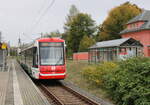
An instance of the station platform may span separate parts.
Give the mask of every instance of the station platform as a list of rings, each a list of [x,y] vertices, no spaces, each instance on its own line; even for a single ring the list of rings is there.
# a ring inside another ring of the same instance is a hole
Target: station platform
[[[50,105],[46,98],[34,84],[32,81],[20,66],[16,60],[12,60],[11,58],[8,63],[8,70],[2,71],[0,71],[0,105]]]

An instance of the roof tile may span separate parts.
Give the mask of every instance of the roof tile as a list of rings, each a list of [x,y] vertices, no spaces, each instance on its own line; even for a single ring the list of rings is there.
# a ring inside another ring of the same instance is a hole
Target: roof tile
[[[144,10],[141,14],[130,20],[127,24],[129,24],[139,21],[145,21],[145,22],[141,27],[130,29],[125,29],[119,33],[122,34],[130,32],[134,32],[142,30],[150,29],[150,10]]]

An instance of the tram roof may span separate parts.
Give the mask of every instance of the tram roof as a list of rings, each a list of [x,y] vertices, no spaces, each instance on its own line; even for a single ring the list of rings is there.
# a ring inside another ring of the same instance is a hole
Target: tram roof
[[[59,38],[41,38],[36,41],[43,42],[64,42],[64,40]]]
[[[26,50],[33,49],[31,48],[36,47],[36,41],[41,42],[64,42],[64,40],[59,38],[54,38],[56,37],[52,38],[39,38],[35,40],[31,43],[29,43],[23,46],[25,47],[20,51],[22,52]]]

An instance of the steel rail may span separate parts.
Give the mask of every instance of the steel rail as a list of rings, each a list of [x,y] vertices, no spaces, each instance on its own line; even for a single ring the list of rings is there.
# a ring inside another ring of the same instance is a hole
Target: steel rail
[[[78,92],[69,87],[68,87],[64,85],[63,84],[63,88],[64,88],[73,94],[79,97],[83,100],[92,105],[100,105],[100,104],[96,102],[93,100],[92,100],[84,95],[82,95]]]
[[[59,99],[56,95],[49,91],[49,89],[45,86],[41,84],[40,83],[40,88],[52,99],[53,99],[54,102],[58,105],[64,105],[66,104],[62,104],[64,103],[60,100]]]
[[[89,105],[102,105],[89,98],[84,95],[83,95],[69,87],[65,86],[66,85],[61,84],[61,87],[65,89],[65,90],[78,97]],[[60,97],[58,97],[49,90],[48,87],[42,84],[39,84],[40,88],[45,92],[46,95],[47,93],[47,97],[48,96],[58,105],[66,105],[58,98]]]

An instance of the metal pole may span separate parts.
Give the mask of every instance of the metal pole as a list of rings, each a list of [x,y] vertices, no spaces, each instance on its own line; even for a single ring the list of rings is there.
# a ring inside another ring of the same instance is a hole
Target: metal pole
[[[3,68],[2,66],[3,70],[1,71],[4,71],[5,61],[4,49],[3,51],[2,49],[3,59]]]

